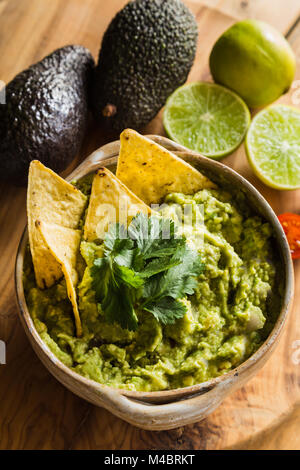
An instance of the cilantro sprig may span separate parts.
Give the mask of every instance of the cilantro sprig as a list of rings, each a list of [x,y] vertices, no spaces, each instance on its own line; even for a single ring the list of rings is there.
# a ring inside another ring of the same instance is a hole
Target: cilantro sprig
[[[184,237],[178,237],[174,221],[154,216],[149,217],[143,214],[139,214],[132,220],[126,232],[124,226],[117,224],[111,226],[104,239],[104,257],[95,259],[91,269],[92,283],[97,303],[99,303],[107,321],[111,323],[118,323],[123,328],[135,331],[138,326],[138,320],[135,309],[145,310],[153,314],[158,321],[164,324],[173,324],[178,318],[182,318],[186,312],[186,307],[180,299],[193,293],[197,283],[197,277],[204,269],[198,252],[189,248]]]

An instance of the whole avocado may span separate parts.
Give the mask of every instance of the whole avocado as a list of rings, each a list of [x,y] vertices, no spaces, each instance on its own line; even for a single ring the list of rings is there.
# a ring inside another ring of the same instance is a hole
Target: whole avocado
[[[6,87],[6,104],[0,105],[0,180],[8,180],[17,185],[26,183],[29,164],[31,160],[37,159],[57,172],[64,170],[78,152],[82,143],[88,119],[88,88],[94,63],[93,59],[89,51],[82,46],[70,45],[56,50],[52,53],[16,76]]]
[[[165,103],[169,95],[177,88],[185,82],[194,61],[198,34],[195,18],[188,8],[179,0],[135,0],[127,4],[115,17],[110,24],[103,37],[98,63],[93,75],[92,94],[92,107],[95,118],[105,124],[114,131],[119,132],[128,127],[139,129],[148,123],[158,112]]]

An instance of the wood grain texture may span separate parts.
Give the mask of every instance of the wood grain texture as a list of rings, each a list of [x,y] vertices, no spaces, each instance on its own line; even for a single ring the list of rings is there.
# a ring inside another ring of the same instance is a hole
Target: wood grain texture
[[[237,20],[241,20],[247,18],[254,18],[260,20],[269,22],[285,33],[293,26],[300,13],[300,6],[299,2],[292,0],[212,0],[201,0],[202,4],[232,17]],[[199,4],[199,0],[189,0],[189,4]]]
[[[13,269],[17,244],[25,223],[25,190],[2,184],[0,190],[0,338],[7,343],[7,365],[0,365],[0,449],[222,449],[227,448],[300,449],[300,366],[292,361],[294,341],[300,340],[300,324],[297,319],[300,296],[300,262],[295,262],[296,282],[295,303],[283,336],[275,353],[261,372],[244,387],[232,395],[207,419],[197,424],[165,432],[152,432],[139,430],[112,416],[109,412],[92,406],[73,395],[52,378],[33,353],[18,320],[14,294]],[[0,0],[0,80],[7,82],[17,73],[56,48],[71,43],[84,44],[97,57],[102,35],[112,17],[126,2],[122,0],[17,0]],[[190,0],[186,2],[195,13],[199,27],[199,41],[196,60],[188,80],[205,80],[210,78],[207,62],[211,47],[218,36],[237,19],[249,16],[269,21],[286,34],[295,23],[300,13],[299,0],[253,0],[249,1],[223,0]],[[242,146],[238,151],[223,161],[247,177],[262,193],[278,213],[285,211],[300,211],[300,191],[280,192],[268,188],[258,181],[248,166]],[[92,125],[83,149],[73,163],[72,168],[97,146],[109,141],[112,137]],[[300,25],[296,25],[288,36],[297,56],[298,63],[297,76],[300,80]],[[300,96],[300,83],[280,101],[296,104]],[[163,134],[160,114],[144,131],[148,133]]]

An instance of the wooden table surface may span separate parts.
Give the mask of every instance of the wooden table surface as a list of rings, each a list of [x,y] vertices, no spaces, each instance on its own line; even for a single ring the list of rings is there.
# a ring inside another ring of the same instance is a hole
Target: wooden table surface
[[[300,323],[297,317],[300,298],[300,262],[295,263],[296,285],[294,308],[290,315],[278,348],[260,373],[240,390],[228,397],[220,407],[204,421],[171,431],[151,432],[137,429],[115,417],[105,410],[92,406],[69,392],[52,377],[40,362],[31,348],[19,321],[14,295],[13,269],[18,241],[25,224],[25,189],[2,184],[0,192],[0,340],[5,341],[7,348],[6,365],[0,365],[0,449],[229,449],[300,449]],[[120,0],[0,0],[0,80],[8,82],[20,71],[58,47],[71,43],[83,44],[89,48],[96,58],[103,33],[112,17],[127,1]],[[297,56],[298,65],[295,86],[280,101],[300,106],[300,0],[190,0],[185,1],[195,13],[199,28],[199,41],[196,60],[188,80],[209,80],[208,57],[212,46],[217,37],[237,19],[252,17],[270,22],[287,36]],[[238,151],[223,161],[248,178],[268,200],[278,214],[284,211],[300,211],[300,191],[282,192],[270,189],[257,180],[247,164],[243,146]],[[99,129],[93,128],[89,132],[82,152],[73,163],[73,167],[91,151],[109,140],[109,136]],[[163,134],[160,114],[143,132]]]

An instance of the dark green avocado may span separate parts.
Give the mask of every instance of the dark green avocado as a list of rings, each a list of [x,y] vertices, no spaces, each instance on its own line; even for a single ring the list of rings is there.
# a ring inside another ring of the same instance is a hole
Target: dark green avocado
[[[88,119],[88,89],[94,62],[90,52],[85,48],[81,46],[70,45],[56,50],[39,62],[17,75],[6,87],[6,104],[0,104],[0,179],[17,184],[26,184],[29,163],[32,159],[37,159],[57,172],[64,170],[78,152],[82,143]]]
[[[158,112],[165,103],[167,98],[174,90],[185,82],[194,60],[198,33],[195,18],[188,8],[179,0],[136,0],[127,4],[115,17],[110,24],[104,35],[99,56],[98,64],[93,74],[92,93],[92,106],[94,115],[96,119],[107,124],[110,129],[119,132],[128,127],[139,129],[148,123]]]

